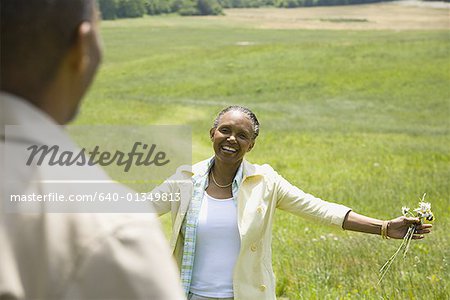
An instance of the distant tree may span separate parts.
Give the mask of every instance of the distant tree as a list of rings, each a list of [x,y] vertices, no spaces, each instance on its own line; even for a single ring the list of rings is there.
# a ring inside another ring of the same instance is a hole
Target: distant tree
[[[217,0],[184,0],[178,12],[181,16],[197,15],[218,15],[222,13],[222,7]]]
[[[146,12],[145,3],[144,5],[144,0],[118,0],[117,9],[117,17],[122,18],[131,18],[142,17]]]
[[[199,10],[198,12],[197,4],[195,0],[185,0],[184,2],[183,0],[178,11],[179,14],[183,16],[186,16],[199,15]]]
[[[274,6],[275,2],[275,0],[264,0],[262,1],[263,5],[264,6]]]
[[[222,8],[220,4],[219,4],[217,0],[197,0],[197,7],[200,15],[218,15],[222,13]]]
[[[299,7],[300,5],[299,1],[297,0],[276,0],[275,5],[278,7],[286,8],[290,8]]]
[[[101,13],[102,19],[107,20],[111,20],[116,19],[117,15],[116,14],[117,8],[117,4],[116,0],[98,0],[99,8]]]
[[[174,12],[178,12],[181,8],[183,6],[183,2],[185,1],[181,0],[172,0],[171,5],[171,11]]]
[[[246,1],[242,1],[241,6],[245,8],[256,8],[262,6],[262,4],[260,0],[244,0]]]
[[[219,4],[224,8],[231,8],[233,7],[231,1],[232,0],[218,0]]]
[[[231,0],[232,7],[234,8],[238,8],[243,7],[243,1],[246,1],[244,0]]]
[[[152,15],[156,15],[165,13],[169,13],[175,10],[172,9],[174,3],[173,2],[175,1],[167,0],[146,0],[145,2],[145,6],[147,14]]]

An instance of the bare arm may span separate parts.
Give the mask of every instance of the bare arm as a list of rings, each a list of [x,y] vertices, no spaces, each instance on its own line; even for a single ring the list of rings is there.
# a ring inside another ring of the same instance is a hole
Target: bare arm
[[[415,224],[417,225],[415,233],[412,239],[421,239],[425,236],[422,235],[429,233],[432,226],[431,224],[420,224],[420,220],[417,218],[411,218],[402,216],[394,219],[390,220],[387,230],[387,235],[392,238],[400,239],[404,237],[408,229],[411,225]],[[351,211],[347,214],[342,227],[346,230],[356,231],[365,233],[376,234],[380,234],[383,220],[376,219],[361,215]]]

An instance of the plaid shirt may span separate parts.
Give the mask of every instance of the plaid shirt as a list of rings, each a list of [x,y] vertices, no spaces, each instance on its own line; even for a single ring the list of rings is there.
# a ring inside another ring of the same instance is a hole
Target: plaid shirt
[[[209,172],[214,163],[214,158],[211,158],[208,164],[206,173],[197,175],[192,178],[193,182],[193,193],[192,198],[187,215],[183,224],[184,238],[185,238],[184,243],[181,267],[181,282],[186,295],[189,293],[192,276],[195,255],[196,235],[200,210],[205,191],[209,184],[208,179]],[[243,164],[241,164],[236,174],[232,184],[232,194],[235,205],[237,206],[237,196],[240,184],[241,184],[243,176]]]

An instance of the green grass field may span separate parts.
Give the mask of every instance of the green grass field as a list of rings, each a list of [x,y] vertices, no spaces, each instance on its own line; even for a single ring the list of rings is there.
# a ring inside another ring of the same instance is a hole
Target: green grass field
[[[261,134],[254,149],[246,158],[255,163],[268,163],[294,184],[306,191],[324,199],[345,204],[362,214],[384,219],[398,216],[403,205],[414,207],[425,191],[436,216],[433,233],[426,239],[414,243],[406,260],[398,259],[381,285],[377,286],[378,270],[401,243],[397,240],[382,241],[380,237],[331,229],[280,211],[273,232],[273,263],[277,279],[277,296],[292,299],[448,299],[450,295],[450,237],[448,231],[450,212],[449,182],[450,176],[449,102],[450,98],[450,35],[448,30],[408,31],[370,30],[306,30],[260,29],[227,21],[227,17],[215,18],[182,18],[175,15],[140,19],[103,22],[102,29],[105,50],[104,63],[85,101],[77,124],[187,124],[193,127],[193,161],[199,161],[213,154],[207,134],[215,114],[224,107],[233,104],[245,105],[255,111],[261,121]],[[167,231],[170,226],[168,218],[162,218]]]

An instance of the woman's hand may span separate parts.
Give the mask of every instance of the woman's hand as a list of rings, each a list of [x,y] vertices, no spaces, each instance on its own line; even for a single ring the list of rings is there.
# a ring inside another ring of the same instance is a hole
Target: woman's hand
[[[432,225],[430,224],[420,224],[419,218],[407,217],[402,216],[391,220],[388,226],[387,231],[387,236],[396,239],[401,239],[407,234],[408,230],[411,225],[416,225],[415,233],[412,238],[415,239],[422,239],[424,234],[430,233]],[[381,234],[380,230],[382,226],[383,221],[381,220],[368,217],[358,214],[352,211],[347,214],[343,224],[343,229],[374,234]]]
[[[431,233],[432,224],[421,224],[419,218],[406,217],[402,216],[390,221],[387,232],[388,236],[395,239],[402,239],[406,234],[408,230],[411,225],[416,225],[416,229],[412,238],[415,239],[420,239],[424,238],[424,234]]]

